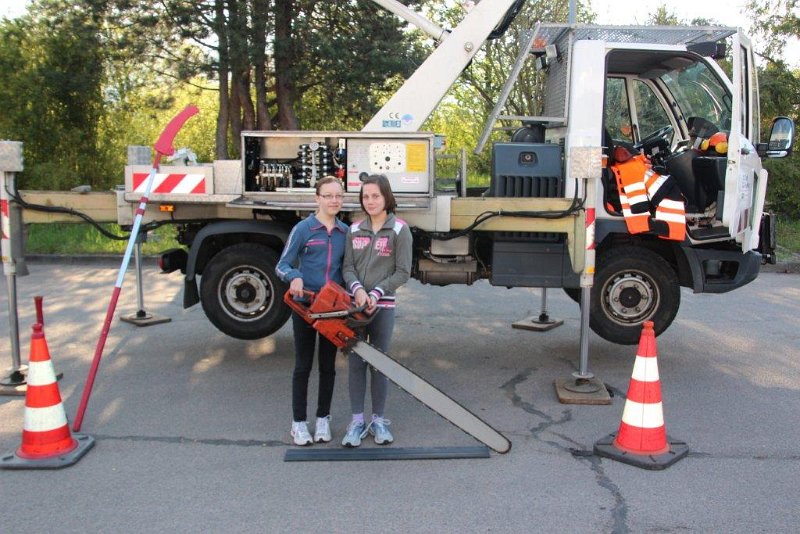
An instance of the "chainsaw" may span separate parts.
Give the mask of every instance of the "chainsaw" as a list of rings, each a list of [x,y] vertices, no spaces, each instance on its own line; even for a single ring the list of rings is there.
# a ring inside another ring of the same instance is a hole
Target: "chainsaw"
[[[303,300],[297,300],[287,291],[284,296],[284,302],[322,335],[345,353],[354,353],[416,399],[451,423],[498,453],[507,453],[511,447],[511,442],[499,432],[464,407],[418,375],[359,337],[358,331],[368,324],[374,316],[365,312],[366,306],[356,307],[348,293],[338,284],[329,281],[316,293],[304,290]]]

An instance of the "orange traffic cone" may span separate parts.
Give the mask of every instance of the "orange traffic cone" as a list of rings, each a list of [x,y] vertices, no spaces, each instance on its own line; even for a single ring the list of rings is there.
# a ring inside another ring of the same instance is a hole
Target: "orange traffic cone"
[[[636,359],[618,432],[596,442],[594,448],[595,454],[649,469],[664,469],[684,456],[688,453],[688,446],[683,442],[669,440],[664,422],[660,381],[658,370],[656,342],[652,321],[646,321],[643,326]]]
[[[37,323],[33,327],[30,350],[30,359],[27,380],[27,388],[21,445],[15,453],[3,456],[0,460],[0,468],[11,469],[52,469],[74,465],[94,444],[94,439],[88,436],[78,435],[72,436],[69,429],[54,370],[41,324]]]

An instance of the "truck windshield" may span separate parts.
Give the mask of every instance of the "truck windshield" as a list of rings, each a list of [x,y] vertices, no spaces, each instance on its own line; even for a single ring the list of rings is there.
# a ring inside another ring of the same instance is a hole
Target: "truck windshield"
[[[705,63],[697,62],[688,67],[666,73],[661,78],[668,88],[682,112],[684,117],[699,117],[711,122],[721,131],[730,131],[732,99],[729,92],[716,75]]]

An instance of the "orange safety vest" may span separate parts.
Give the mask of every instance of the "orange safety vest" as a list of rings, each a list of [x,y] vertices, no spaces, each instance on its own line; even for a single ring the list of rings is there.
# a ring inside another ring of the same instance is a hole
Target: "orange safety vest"
[[[670,175],[661,175],[653,170],[648,159],[642,154],[633,155],[623,147],[616,147],[613,154],[615,162],[610,166],[616,178],[622,210],[628,231],[632,234],[651,232],[664,239],[683,241],[685,237],[685,210],[681,192]],[[655,217],[651,218],[652,209],[655,208]]]

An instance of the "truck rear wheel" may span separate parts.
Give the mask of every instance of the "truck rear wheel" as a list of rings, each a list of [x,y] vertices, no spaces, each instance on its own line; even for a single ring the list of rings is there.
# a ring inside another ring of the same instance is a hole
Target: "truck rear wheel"
[[[656,336],[666,330],[676,316],[680,303],[680,288],[676,273],[666,260],[656,253],[646,248],[625,246],[608,250],[598,258],[597,267],[591,294],[590,325],[593,331],[606,340],[623,345],[632,345],[639,342],[643,321],[653,321]]]
[[[279,329],[289,318],[291,311],[283,302],[283,295],[288,287],[274,273],[279,257],[272,249],[258,243],[240,243],[224,249],[215,255],[206,266],[201,278],[201,302],[205,313],[213,325],[227,335],[240,339],[259,339],[270,335]]]

